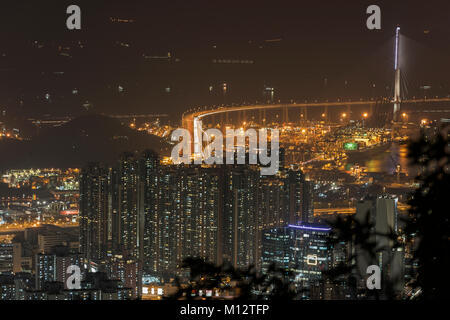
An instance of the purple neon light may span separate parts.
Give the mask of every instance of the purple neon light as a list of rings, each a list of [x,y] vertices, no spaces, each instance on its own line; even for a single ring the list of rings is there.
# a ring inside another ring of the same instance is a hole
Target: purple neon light
[[[298,225],[288,225],[288,227],[301,229],[310,230],[325,231],[329,231],[332,229],[330,228],[326,228],[314,227]]]

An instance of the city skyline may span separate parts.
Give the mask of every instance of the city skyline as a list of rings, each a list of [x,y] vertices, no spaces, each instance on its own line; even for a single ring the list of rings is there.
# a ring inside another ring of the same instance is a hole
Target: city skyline
[[[449,213],[439,207],[445,204],[449,187],[450,51],[449,4],[442,1],[378,1],[297,3],[256,1],[237,2],[185,1],[100,1],[22,2],[0,4],[0,83],[0,219],[0,300],[155,300],[172,302],[178,315],[243,313],[236,301],[256,300],[262,303],[251,311],[258,315],[291,300],[349,301],[370,300],[434,300],[448,297]],[[211,301],[230,304],[214,309]],[[184,304],[199,299],[205,306]]]

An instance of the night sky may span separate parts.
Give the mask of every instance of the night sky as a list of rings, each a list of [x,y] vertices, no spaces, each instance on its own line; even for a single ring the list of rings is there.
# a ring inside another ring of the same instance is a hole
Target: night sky
[[[0,55],[0,104],[11,112],[34,115],[47,114],[78,114],[80,105],[88,101],[97,112],[118,113],[141,112],[149,113],[168,112],[177,120],[181,112],[192,106],[235,103],[260,100],[264,86],[275,87],[275,99],[335,99],[339,97],[359,98],[373,96],[389,96],[393,80],[393,38],[395,26],[400,23],[402,30],[403,70],[409,87],[408,95],[420,94],[419,86],[431,85],[434,94],[450,94],[448,76],[450,69],[450,4],[447,0],[435,1],[197,1],[18,1],[0,4],[1,44]],[[66,9],[69,4],[78,4],[82,11],[82,31],[70,31],[65,28]],[[371,31],[366,28],[366,7],[371,4],[380,5],[382,12],[382,30]],[[210,61],[218,58],[249,60],[255,61],[250,65],[217,65]],[[148,62],[142,55],[165,56],[169,51],[172,57],[170,62]],[[111,23],[110,17],[135,20],[133,24]],[[230,89],[226,98],[221,94],[219,85],[226,81]],[[69,57],[59,54],[65,50],[58,47],[70,47]],[[71,96],[72,88],[78,88],[79,94],[75,97]],[[74,46],[79,40],[83,45],[83,50]],[[42,98],[46,93],[50,94],[51,102]],[[123,93],[116,92],[119,85],[125,89]],[[214,87],[213,94],[208,91],[209,85]],[[169,95],[164,89],[168,87],[172,88]],[[127,43],[130,47],[123,47],[119,43]]]

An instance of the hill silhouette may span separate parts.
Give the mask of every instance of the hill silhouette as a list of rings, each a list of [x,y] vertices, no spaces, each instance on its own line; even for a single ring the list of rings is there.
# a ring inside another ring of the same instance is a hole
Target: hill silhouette
[[[87,115],[76,118],[62,126],[45,129],[28,141],[0,140],[0,169],[50,167],[66,168],[71,167],[80,167],[89,162],[98,161],[110,164],[116,162],[120,153],[127,151],[132,152],[151,149],[161,154],[168,154],[169,147],[161,138],[134,130],[122,124],[116,119],[100,115]]]

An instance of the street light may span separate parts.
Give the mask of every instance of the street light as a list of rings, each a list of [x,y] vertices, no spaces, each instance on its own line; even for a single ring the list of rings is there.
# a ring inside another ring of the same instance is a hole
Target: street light
[[[362,115],[363,119],[362,120],[362,126],[365,127],[365,121],[364,120],[368,118],[368,113],[366,112],[365,111]]]

